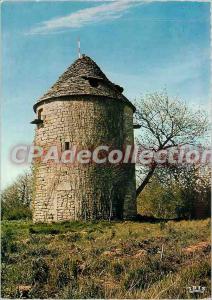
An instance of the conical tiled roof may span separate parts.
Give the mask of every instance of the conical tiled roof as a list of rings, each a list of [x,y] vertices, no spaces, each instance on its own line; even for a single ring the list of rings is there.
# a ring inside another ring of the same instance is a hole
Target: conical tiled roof
[[[33,108],[36,109],[38,103],[50,99],[67,96],[86,95],[100,96],[107,97],[123,101],[134,107],[130,101],[122,94],[123,88],[109,81],[105,74],[101,70],[98,66],[89,56],[83,56],[78,59],[61,75],[57,81],[38,101]]]

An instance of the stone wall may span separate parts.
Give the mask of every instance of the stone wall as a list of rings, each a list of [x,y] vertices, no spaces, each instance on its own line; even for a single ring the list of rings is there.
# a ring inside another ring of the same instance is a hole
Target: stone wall
[[[34,163],[35,185],[35,196],[33,202],[33,218],[34,222],[46,222],[82,219],[96,219],[122,218],[133,217],[136,213],[135,188],[135,168],[134,164],[123,164],[117,165],[103,164],[84,164],[76,163],[67,165],[63,164],[47,163],[37,161]],[[115,100],[109,99],[99,100],[91,96],[89,98],[63,99],[61,98],[38,106],[37,111],[42,108],[42,113],[43,125],[36,129],[35,138],[35,144],[43,147],[47,149],[51,146],[55,145],[63,152],[66,142],[73,146],[77,146],[78,149],[92,149],[100,145],[107,145],[117,149],[122,149],[125,144],[133,144],[134,140],[133,133],[133,112],[132,108],[125,104]]]

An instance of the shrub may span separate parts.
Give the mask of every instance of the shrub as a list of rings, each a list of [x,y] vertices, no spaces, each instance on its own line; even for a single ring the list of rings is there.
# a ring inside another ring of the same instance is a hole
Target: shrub
[[[32,215],[31,213],[30,206],[32,198],[32,193],[33,179],[31,174],[29,173],[25,173],[17,178],[14,183],[13,183],[2,191],[1,195],[2,207],[1,213],[2,217],[2,219],[7,220],[31,219]]]
[[[48,225],[42,224],[40,225],[33,225],[29,227],[29,233],[34,234],[58,234],[60,233],[60,229],[58,227],[58,229],[53,226],[55,225]]]
[[[8,257],[9,251],[10,253],[10,249],[12,242],[12,235],[13,237],[12,230],[9,228],[5,230],[2,235],[1,240],[1,249],[2,261],[6,260]]]
[[[49,267],[44,259],[40,258],[39,258],[32,261],[32,271],[33,269],[32,279],[34,283],[38,283],[43,284],[47,282],[49,275]]]
[[[118,279],[119,279],[121,274],[123,273],[124,269],[123,265],[120,263],[117,262],[112,265],[114,276]]]
[[[66,259],[61,263],[59,272],[58,273],[57,282],[57,286],[61,288],[65,286],[70,282],[72,274],[71,273],[72,269],[71,271],[71,262],[67,259]]]
[[[16,207],[5,210],[4,209],[3,219],[10,220],[22,220],[20,219],[30,220],[32,217],[32,213],[29,207]]]
[[[138,199],[138,211],[141,215],[150,216],[167,219],[180,218],[204,219],[210,217],[211,207],[211,185],[210,181],[211,177],[211,171],[206,165],[203,172],[202,166],[194,165],[189,168],[185,166],[179,167],[159,168],[149,183],[145,188]]]

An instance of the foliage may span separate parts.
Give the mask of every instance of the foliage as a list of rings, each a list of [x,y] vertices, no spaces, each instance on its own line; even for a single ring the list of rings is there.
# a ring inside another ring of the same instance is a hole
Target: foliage
[[[158,180],[153,179],[151,183],[147,186],[141,195],[138,199],[138,212],[142,215],[148,216],[152,216],[158,218],[170,219],[179,217],[178,213],[178,209],[184,207],[183,201],[182,201],[179,189],[176,185],[170,186],[167,190],[162,186]]]
[[[10,228],[6,230],[5,231],[2,235],[1,238],[1,253],[2,261],[5,261],[8,257],[8,252],[10,251],[12,242],[12,231]]]
[[[31,211],[32,189],[32,176],[30,173],[26,173],[23,175],[19,176],[15,182],[9,186],[2,192],[1,197],[2,204],[1,207],[2,219],[14,220],[25,219],[31,219]]]
[[[104,227],[111,227],[112,225],[106,221],[91,222],[87,221],[87,222],[78,221],[74,221],[70,222],[66,221],[65,222],[46,224],[41,223],[35,224],[29,226],[29,230],[30,234],[57,234],[61,234],[69,232],[69,234],[69,235],[65,237],[70,241],[74,242],[80,239],[80,236],[78,232],[79,230],[83,230],[85,227],[91,234],[93,231],[100,232],[100,234]],[[72,234],[70,234],[71,231]]]
[[[33,269],[32,275],[32,279],[35,284],[41,284],[41,285],[47,282],[49,275],[49,267],[45,260],[41,257],[34,260],[32,260],[32,271]]]
[[[143,215],[152,216],[159,218],[201,218],[210,217],[211,191],[211,186],[210,181],[211,175],[211,171],[209,167],[200,168],[197,164],[189,167],[185,166],[173,166],[165,168],[158,168],[151,181],[146,187],[138,199],[138,212]]]
[[[184,249],[203,241],[210,246],[210,220],[202,221],[184,221],[178,222],[170,221],[163,224],[158,223],[120,222],[101,222],[97,223],[75,222],[47,225],[34,225],[30,222],[16,221],[3,221],[2,225],[4,241],[2,246],[7,258],[2,261],[2,298],[17,298],[17,292],[20,286],[29,286],[28,298],[75,299],[101,298],[112,299],[143,299],[162,298],[166,299],[173,298],[192,298],[186,287],[194,285],[206,286],[206,290],[202,297],[206,298],[210,296],[210,254],[208,248],[196,250],[190,254],[186,254]],[[53,234],[46,228],[59,230],[58,234]],[[10,245],[16,245],[18,253]],[[35,232],[31,233],[30,228],[34,228]],[[73,235],[80,237],[72,240]],[[161,258],[162,245],[164,250]]]

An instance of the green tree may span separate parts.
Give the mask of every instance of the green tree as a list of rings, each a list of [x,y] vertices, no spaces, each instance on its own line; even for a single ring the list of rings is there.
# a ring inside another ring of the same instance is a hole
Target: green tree
[[[188,165],[180,166],[172,166],[165,168],[158,168],[151,180],[144,190],[138,198],[138,212],[143,215],[152,216],[159,218],[201,218],[210,217],[210,209],[211,189],[210,185],[211,171],[209,166],[203,166],[198,165],[186,166]]]
[[[32,177],[31,173],[25,173],[17,178],[14,183],[9,186],[2,191],[1,196],[1,205],[2,219],[8,219],[12,220],[16,219],[31,218],[31,212],[32,190]]]

